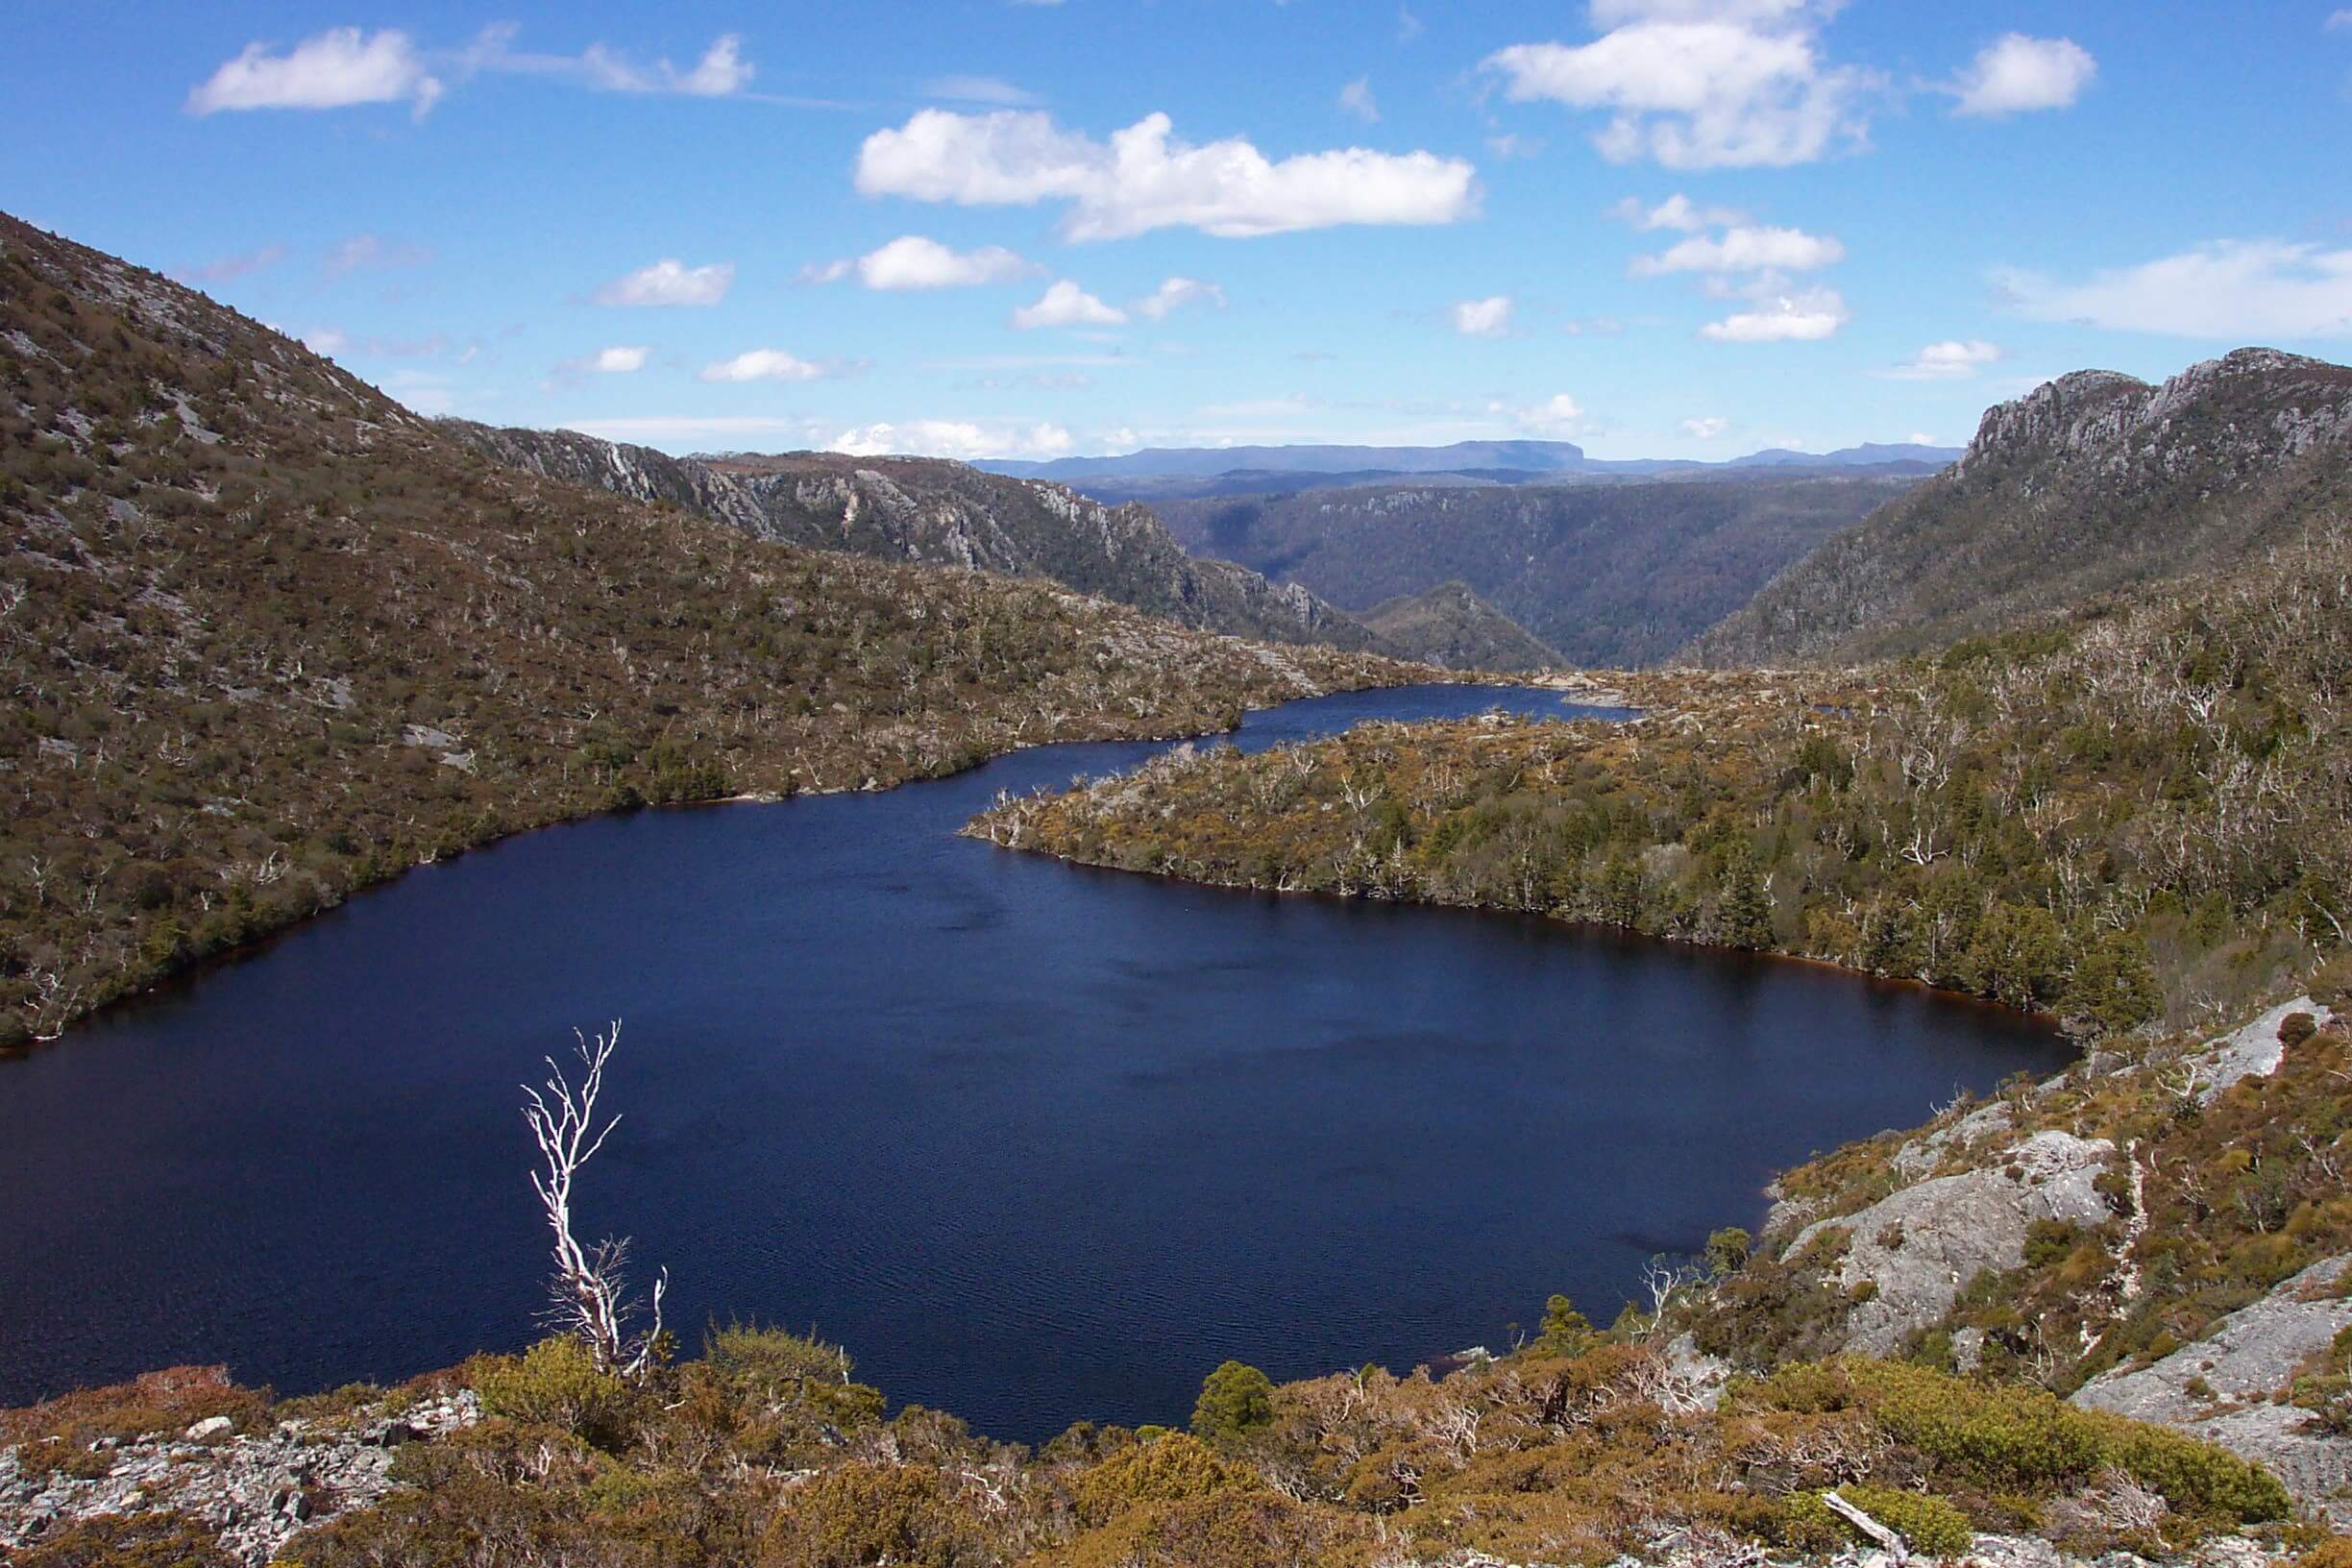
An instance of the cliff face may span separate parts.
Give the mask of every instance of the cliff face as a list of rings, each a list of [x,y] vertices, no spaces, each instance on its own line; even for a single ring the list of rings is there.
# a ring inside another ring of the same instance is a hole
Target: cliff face
[[[2140,586],[2223,570],[2296,534],[2313,520],[2352,502],[2352,368],[2265,349],[2242,349],[2154,385],[2109,371],[2074,372],[1987,412],[1966,455],[1951,469],[1826,542],[1690,646],[1691,658],[1718,666],[1850,660],[1926,649],[2024,617]]]
[[[963,464],[936,459],[854,457],[825,453],[685,458],[568,431],[543,431],[447,422],[448,432],[504,465],[550,478],[599,487],[636,501],[670,504],[732,525],[763,539],[1022,576],[1042,576],[1200,629],[1360,650],[1384,647],[1369,627],[1295,585],[1278,587],[1243,566],[1190,558],[1143,505],[1105,506],[1060,485],[985,473]]]

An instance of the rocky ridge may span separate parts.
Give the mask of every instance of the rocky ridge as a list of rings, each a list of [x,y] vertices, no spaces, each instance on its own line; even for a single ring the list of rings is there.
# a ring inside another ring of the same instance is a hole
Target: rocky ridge
[[[1689,646],[1686,656],[1713,666],[1841,662],[1923,650],[2106,595],[2232,567],[2352,503],[2352,368],[2268,349],[2247,348],[2193,366],[2157,386],[2108,370],[2070,373],[1987,411],[1966,454],[1951,468],[1823,544]]]
[[[547,478],[604,489],[634,501],[674,505],[737,527],[758,538],[873,556],[1050,579],[1199,629],[1359,650],[1390,650],[1375,631],[1296,584],[1277,585],[1242,566],[1188,556],[1147,506],[1107,506],[1058,484],[989,474],[949,460],[804,453],[769,456],[676,457],[641,446],[611,442],[571,431],[497,429],[462,421],[443,421],[443,430],[500,463]]]

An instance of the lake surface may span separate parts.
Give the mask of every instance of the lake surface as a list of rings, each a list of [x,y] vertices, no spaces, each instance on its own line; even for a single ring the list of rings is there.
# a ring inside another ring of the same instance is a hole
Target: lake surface
[[[410,1374],[529,1340],[546,1263],[517,1088],[581,1028],[626,1020],[606,1094],[625,1121],[581,1183],[581,1231],[634,1235],[642,1268],[671,1266],[671,1319],[692,1347],[712,1317],[819,1327],[894,1399],[952,1409],[992,1435],[1036,1441],[1076,1419],[1183,1422],[1202,1375],[1230,1355],[1286,1379],[1376,1360],[1400,1369],[1539,1320],[1545,1295],[1562,1289],[1605,1322],[1653,1253],[1695,1251],[1712,1227],[1757,1222],[1770,1172],[1851,1138],[1916,1121],[1953,1090],[2066,1060],[2053,1034],[2012,1013],[1803,965],[1672,946],[1525,918],[1242,894],[1073,867],[953,836],[992,795],[1135,766],[1158,747],[1113,743],[1041,748],[897,792],[618,816],[539,832],[417,872],[159,996],[110,1013],[53,1047],[0,1065],[0,1406],[175,1361],[218,1362],[286,1392]],[[1548,692],[1451,687],[1348,695],[1253,715],[1236,739],[1248,747],[1337,731],[1364,718],[1565,711]]]

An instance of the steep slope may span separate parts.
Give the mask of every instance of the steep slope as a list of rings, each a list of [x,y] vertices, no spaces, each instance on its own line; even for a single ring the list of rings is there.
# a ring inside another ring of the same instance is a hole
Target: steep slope
[[[1363,650],[1378,641],[1362,625],[1297,587],[1276,587],[1244,567],[1191,559],[1141,505],[1107,506],[1057,485],[1000,476],[937,459],[851,457],[826,453],[685,459],[572,432],[506,429],[450,420],[445,429],[496,460],[543,477],[603,488],[637,501],[665,502],[734,525],[761,538],[873,556],[1045,577],[1199,629]]]
[[[1690,647],[1691,657],[1717,666],[1861,658],[1925,649],[2034,613],[2111,592],[2227,567],[2297,535],[2311,521],[2352,503],[2352,368],[2267,350],[2247,348],[2193,367],[2158,387],[2109,371],[2072,373],[1989,411],[1962,462],[1814,551]]]
[[[1391,599],[1364,613],[1363,620],[1391,648],[1411,658],[1460,670],[1531,671],[1562,664],[1560,656],[1457,578],[1418,595]]]
[[[1778,571],[1915,481],[1907,478],[1783,477],[1765,469],[1752,476],[1566,486],[1470,488],[1402,485],[1153,503],[1176,538],[1193,552],[1227,558],[1356,610],[1458,578],[1574,664],[1630,667],[1657,662],[1740,605]]]
[[[1266,649],[1186,630],[1051,585],[874,561],[758,540],[742,528],[502,468],[300,346],[154,274],[0,217],[0,675],[12,697],[0,713],[0,1047],[57,1031],[90,1007],[332,903],[357,888],[513,830],[631,802],[858,786],[939,773],[1028,741],[1198,731],[1230,723],[1242,704],[1399,677],[1405,667],[1322,649]]]

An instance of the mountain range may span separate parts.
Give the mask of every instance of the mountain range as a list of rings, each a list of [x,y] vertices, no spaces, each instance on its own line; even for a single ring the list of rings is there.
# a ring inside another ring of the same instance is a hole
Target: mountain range
[[[1682,459],[1594,459],[1576,444],[1561,440],[1464,441],[1439,447],[1325,445],[1241,446],[1200,448],[1152,448],[1115,456],[1071,457],[1040,461],[988,460],[975,465],[992,472],[1058,481],[1088,490],[1096,482],[1157,478],[1210,478],[1243,471],[1264,474],[1362,475],[1375,476],[1511,473],[1531,478],[1560,476],[1639,476],[1754,467],[1799,466],[1832,469],[1915,463],[1931,470],[1954,459],[1960,450],[1911,444],[1870,444],[1815,455],[1776,448],[1715,463]]]
[[[1056,484],[1006,478],[947,460],[816,453],[681,457],[564,430],[503,429],[445,420],[447,433],[500,463],[552,479],[600,488],[635,501],[670,503],[740,528],[755,537],[873,556],[1047,579],[1126,603],[1184,625],[1223,633],[1362,650],[1385,646],[1370,629],[1296,584],[1276,586],[1244,566],[1188,555],[1146,507],[1108,506]]]
[[[1767,467],[1698,478],[1663,478],[1602,484],[1465,487],[1410,481],[1266,495],[1153,502],[1176,540],[1195,553],[1227,558],[1360,614],[1386,600],[1420,594],[1456,578],[1573,664],[1630,667],[1660,662],[1742,604],[1774,575],[1919,481],[1915,478],[1838,475]]]
[[[2106,370],[2069,374],[1988,411],[1961,460],[1798,561],[1688,648],[1688,656],[1712,665],[1848,661],[1927,649],[2045,611],[2079,605],[2099,596],[2227,569],[2352,508],[2352,367],[2254,347],[2193,366],[2158,385]]]

